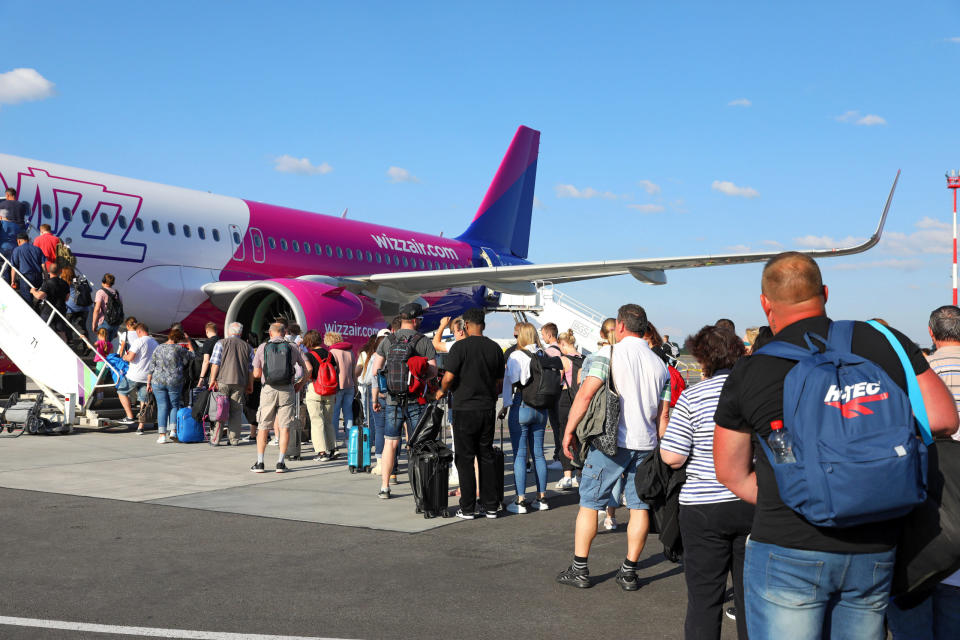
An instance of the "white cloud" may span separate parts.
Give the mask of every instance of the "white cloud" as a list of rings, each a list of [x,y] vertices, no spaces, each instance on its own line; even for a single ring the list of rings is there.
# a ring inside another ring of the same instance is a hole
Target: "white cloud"
[[[773,249],[778,249],[783,248],[783,244],[775,240],[764,240],[763,243],[764,245]]]
[[[656,213],[664,211],[665,207],[661,205],[655,204],[628,204],[627,207],[634,210],[638,211],[642,213]]]
[[[673,211],[680,214],[688,213],[688,211],[685,207],[685,200],[682,198],[678,198],[670,202],[670,206]]]
[[[715,180],[711,186],[712,189],[720,192],[726,195],[731,196],[750,198],[755,198],[759,196],[759,193],[754,189],[750,187],[740,187],[729,181],[721,181]]]
[[[881,116],[874,114],[867,114],[861,117],[859,110],[850,110],[839,116],[834,119],[840,122],[851,122],[859,126],[869,126],[886,125],[887,121]]]
[[[840,239],[836,239],[831,236],[823,236],[807,235],[793,239],[794,243],[801,248],[812,249],[820,249],[843,248],[863,243],[866,239],[850,236]]]
[[[874,261],[857,263],[843,262],[829,265],[830,269],[849,271],[880,268],[888,268],[901,270],[914,271],[924,267],[923,261],[916,259],[886,259]]]
[[[419,178],[412,174],[406,169],[400,167],[392,166],[388,168],[387,173],[391,183],[404,183],[402,182],[416,183],[420,182]]]
[[[648,195],[653,195],[657,194],[661,192],[661,187],[655,183],[651,181],[647,180],[640,180],[637,184],[645,190]]]
[[[911,233],[895,232],[884,232],[880,245],[888,254],[904,256],[926,254],[952,254],[952,226],[948,223],[929,217],[923,217],[914,224],[916,230]]]
[[[960,43],[960,37],[951,37],[944,39],[948,42],[956,43]]]
[[[32,68],[18,68],[11,71],[0,74],[0,104],[13,104],[26,101],[40,100],[50,97],[54,94],[54,84],[45,78]]]
[[[274,169],[279,172],[306,175],[321,175],[326,174],[332,171],[333,167],[325,162],[318,165],[313,165],[308,158],[297,158],[286,154],[281,156],[274,158],[275,165]]]
[[[601,192],[591,187],[587,187],[583,189],[579,189],[572,185],[566,184],[558,184],[555,188],[555,193],[558,198],[568,198],[589,199],[593,198],[612,199],[616,199],[617,195],[609,191]]]
[[[735,107],[736,106],[744,107],[748,107],[752,106],[752,102],[746,98],[740,98],[731,101],[727,103],[727,106]]]

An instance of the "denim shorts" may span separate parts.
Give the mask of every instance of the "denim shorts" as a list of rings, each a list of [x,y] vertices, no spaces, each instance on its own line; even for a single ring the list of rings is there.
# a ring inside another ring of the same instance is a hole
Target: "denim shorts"
[[[405,405],[386,404],[382,406],[385,413],[385,421],[384,436],[385,440],[401,440],[401,435],[404,430],[404,422],[407,422],[408,438],[412,435],[418,424],[424,409],[424,405],[420,405],[415,401],[411,401]]]
[[[624,489],[627,507],[634,510],[649,509],[648,505],[639,499],[635,484],[635,474],[637,466],[652,452],[619,448],[616,455],[611,457],[592,447],[591,447],[584,462],[579,490],[581,507],[599,511],[605,510],[609,505],[614,486],[622,476],[626,474]]]
[[[147,398],[146,382],[141,382],[131,381],[124,375],[117,386],[117,391],[118,395],[129,396],[136,392],[139,402],[146,402]]]

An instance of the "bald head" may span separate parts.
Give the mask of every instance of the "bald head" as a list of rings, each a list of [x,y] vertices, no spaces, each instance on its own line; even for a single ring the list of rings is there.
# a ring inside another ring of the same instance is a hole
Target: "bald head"
[[[275,337],[279,337],[283,336],[284,332],[284,327],[282,323],[274,322],[269,327],[269,332],[270,336]]]
[[[807,255],[797,252],[784,252],[770,259],[764,267],[761,285],[763,294],[771,301],[783,304],[797,304],[823,295],[823,284],[820,270],[816,262]]]

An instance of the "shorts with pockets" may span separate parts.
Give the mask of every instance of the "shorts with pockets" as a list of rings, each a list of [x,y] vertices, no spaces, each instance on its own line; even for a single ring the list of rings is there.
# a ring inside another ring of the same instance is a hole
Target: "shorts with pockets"
[[[618,479],[625,475],[624,486],[626,505],[629,509],[649,509],[648,505],[639,499],[635,484],[635,473],[637,467],[652,451],[646,451],[618,448],[616,455],[611,457],[591,446],[585,460],[579,487],[580,506],[593,510],[602,511],[606,509]]]
[[[264,429],[273,428],[275,419],[277,428],[287,429],[298,424],[296,416],[297,404],[297,395],[292,384],[281,387],[276,387],[269,385],[263,385],[260,396],[260,403],[257,415],[258,426]]]

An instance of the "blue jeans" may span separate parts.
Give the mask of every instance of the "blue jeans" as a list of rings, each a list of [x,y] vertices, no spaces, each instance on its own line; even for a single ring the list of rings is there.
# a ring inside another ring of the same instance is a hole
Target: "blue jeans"
[[[158,430],[161,434],[168,430],[174,434],[176,433],[177,421],[177,413],[181,407],[181,396],[182,382],[181,384],[168,386],[160,385],[152,385],[153,392],[156,399],[157,407],[157,418]]]
[[[894,640],[943,640],[960,638],[960,587],[943,584],[939,584],[933,593],[920,604],[913,608],[906,610],[900,608],[891,600],[886,612],[889,629]]]
[[[336,431],[340,423],[341,413],[344,425],[343,429],[345,433],[349,433],[349,429],[353,426],[353,409],[354,387],[349,387],[337,391],[334,403],[333,412],[333,424]]]
[[[420,405],[413,400],[406,405],[384,405],[385,417],[384,438],[388,440],[401,440],[403,432],[403,425],[406,418],[410,436],[412,436],[422,415],[425,405]]]
[[[537,479],[537,488],[540,493],[545,493],[547,482],[547,470],[543,447],[544,434],[547,421],[547,411],[531,407],[521,402],[510,407],[508,422],[512,447],[514,455],[514,470],[515,492],[518,497],[522,497],[526,491],[526,465],[528,446],[528,440],[532,439],[532,452]]]
[[[826,637],[847,640],[873,640],[883,637],[884,616],[889,598],[896,549],[884,552],[851,554],[792,549],[747,539],[744,566],[744,585],[747,627],[751,640],[807,639]]]
[[[374,441],[375,453],[379,455],[383,452],[384,439],[385,411],[374,412],[372,406],[372,393],[369,385],[364,385],[363,393],[365,410],[367,418],[367,423],[370,428],[372,437]]]

